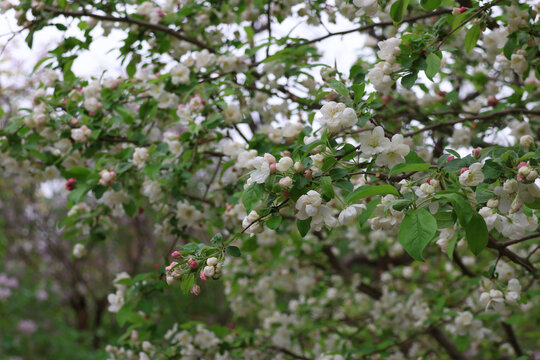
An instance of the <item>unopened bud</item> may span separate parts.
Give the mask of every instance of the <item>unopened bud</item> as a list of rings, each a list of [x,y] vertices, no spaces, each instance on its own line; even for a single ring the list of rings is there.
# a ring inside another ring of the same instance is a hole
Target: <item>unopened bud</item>
[[[475,159],[479,159],[481,155],[482,149],[480,148],[476,148],[472,150],[472,155]]]
[[[304,167],[301,162],[296,162],[294,165],[294,170],[298,173],[300,173],[304,171]]]
[[[306,178],[311,179],[312,177],[312,171],[310,170],[305,170],[305,172],[304,173]]]
[[[526,179],[529,181],[535,181],[538,177],[538,172],[536,169],[532,169],[528,175],[527,175]]]
[[[201,293],[200,292],[201,289],[199,285],[195,285],[191,287],[190,292],[192,295],[197,296]]]
[[[276,163],[276,159],[275,158],[272,154],[266,153],[265,152],[264,157],[270,164]]]
[[[287,176],[279,180],[279,185],[283,188],[288,188],[292,187],[293,181],[290,177]]]
[[[530,135],[525,135],[520,138],[520,146],[521,146],[528,149],[529,148],[533,145],[534,141],[533,137]]]
[[[175,251],[171,253],[171,257],[176,258],[180,258],[181,256],[180,252],[179,251]]]

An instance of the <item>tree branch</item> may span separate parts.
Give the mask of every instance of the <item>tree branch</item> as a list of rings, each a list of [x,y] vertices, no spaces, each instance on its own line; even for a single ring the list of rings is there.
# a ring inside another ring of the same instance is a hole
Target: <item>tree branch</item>
[[[500,244],[505,247],[515,244],[528,240],[540,237],[540,233],[532,233],[534,234],[529,234],[519,239],[506,241],[502,243]]]
[[[521,356],[524,354],[518,342],[515,334],[513,329],[511,325],[503,321],[502,320],[501,324],[507,336],[509,342],[513,348],[517,356]]]
[[[331,37],[340,35],[344,35],[356,32],[360,32],[374,28],[380,26],[389,26],[394,24],[392,20],[384,22],[375,23],[351,29],[328,34],[323,36],[302,42],[298,43],[293,43],[286,46],[289,47],[295,47],[300,46],[307,45],[321,41]],[[452,10],[448,9],[441,9],[436,11],[407,18],[402,21],[402,23],[407,23],[414,22],[418,20],[452,12]]]
[[[52,12],[53,14],[71,17],[82,17],[86,16],[101,20],[127,23],[137,25],[156,31],[168,34],[176,38],[190,43],[200,48],[205,49],[216,54],[216,50],[212,47],[190,36],[178,32],[166,26],[158,24],[154,24],[127,16],[121,17],[117,17],[109,15],[101,15],[87,12],[86,10],[78,11],[73,11],[54,8],[55,7],[45,6],[44,11]]]
[[[513,114],[519,114],[540,115],[540,111],[524,109],[516,108],[512,108],[503,110],[491,112],[449,121],[447,121],[429,125],[417,130],[403,134],[404,137],[409,137],[430,130],[437,129],[443,127],[465,122],[477,120],[482,121],[486,121],[498,116],[503,116]]]
[[[430,326],[427,330],[427,334],[431,336],[445,349],[447,353],[452,359],[459,360],[466,360],[467,358],[458,350],[456,345],[447,337],[445,333],[438,328],[434,326]]]
[[[524,258],[509,250],[504,244],[504,242],[499,242],[491,235],[489,235],[488,243],[487,247],[498,251],[500,255],[505,256],[513,262],[522,266],[528,271],[536,278],[537,276],[537,270],[531,263],[528,259]]]

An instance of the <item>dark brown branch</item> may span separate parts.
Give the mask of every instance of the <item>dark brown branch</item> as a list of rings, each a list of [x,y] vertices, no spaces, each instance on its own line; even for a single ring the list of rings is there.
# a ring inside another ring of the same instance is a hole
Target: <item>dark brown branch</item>
[[[414,135],[430,130],[453,125],[464,122],[477,120],[480,121],[486,121],[498,116],[503,116],[513,114],[519,114],[540,115],[540,111],[516,108],[507,109],[498,111],[471,116],[454,120],[437,123],[429,125],[417,130],[403,134],[404,137],[414,136]]]
[[[511,245],[515,244],[532,239],[540,237],[540,233],[532,233],[534,234],[529,234],[519,239],[506,241],[502,243],[501,244],[506,247]]]
[[[466,267],[458,253],[457,250],[454,250],[453,259],[456,264],[460,269],[463,274],[469,277],[474,277],[475,275]]]
[[[299,355],[287,349],[280,347],[276,346],[272,346],[269,348],[278,351],[291,357],[295,359],[306,360],[312,360],[302,355]]]
[[[127,16],[121,17],[117,17],[109,15],[102,15],[90,13],[85,10],[79,11],[72,11],[54,8],[55,7],[45,6],[44,10],[58,15],[62,15],[70,17],[82,17],[86,16],[97,19],[102,20],[116,22],[120,22],[138,25],[152,30],[168,34],[176,38],[190,43],[200,48],[205,49],[216,54],[216,50],[210,46],[190,36],[178,32],[166,26],[158,24],[154,24],[144,21]]]
[[[499,242],[491,235],[489,235],[488,243],[487,247],[493,249],[498,250],[499,254],[506,257],[513,262],[522,266],[528,271],[536,278],[537,276],[537,270],[531,263],[528,259],[524,258],[509,250],[504,244],[504,242]]]
[[[518,342],[515,334],[513,329],[511,325],[503,321],[502,320],[501,324],[507,336],[508,340],[515,352],[517,356],[520,356],[525,355],[524,354]]]
[[[328,34],[320,37],[309,40],[299,43],[293,43],[288,45],[287,47],[293,47],[307,45],[321,41],[334,36],[344,35],[357,32],[361,32],[367,30],[380,26],[388,26],[393,25],[393,21],[387,21],[383,22],[375,23],[359,27],[356,28]],[[452,10],[448,9],[442,9],[435,11],[415,16],[410,17],[403,20],[402,23],[409,23],[414,22],[418,20],[452,12]]]
[[[447,337],[445,333],[438,328],[434,326],[430,326],[427,330],[427,334],[431,336],[445,349],[447,353],[452,359],[459,360],[466,360],[467,358],[458,350],[456,345]]]
[[[437,47],[437,51],[439,49],[448,38],[462,27],[482,12],[487,10],[495,5],[502,0],[495,0],[495,1],[489,4],[487,4],[481,7],[470,16],[466,19],[460,24],[453,29],[446,35],[442,38]]]

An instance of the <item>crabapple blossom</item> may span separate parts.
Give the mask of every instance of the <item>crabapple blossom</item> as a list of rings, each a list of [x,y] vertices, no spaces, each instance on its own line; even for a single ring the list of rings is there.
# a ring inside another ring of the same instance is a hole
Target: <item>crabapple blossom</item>
[[[474,163],[464,170],[459,177],[459,181],[462,185],[467,186],[476,186],[480,184],[485,178],[484,174],[482,171],[483,164],[476,162],[478,163]]]
[[[87,142],[92,134],[91,130],[85,125],[84,125],[79,128],[73,129],[71,131],[71,137],[75,142],[79,142],[83,143]]]

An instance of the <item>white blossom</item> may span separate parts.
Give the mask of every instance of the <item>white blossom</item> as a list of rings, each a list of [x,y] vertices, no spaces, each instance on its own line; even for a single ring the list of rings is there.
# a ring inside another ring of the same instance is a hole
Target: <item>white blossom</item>
[[[460,184],[467,186],[477,186],[483,181],[485,177],[482,171],[483,164],[477,162],[469,166],[468,170],[465,170],[459,177]]]

